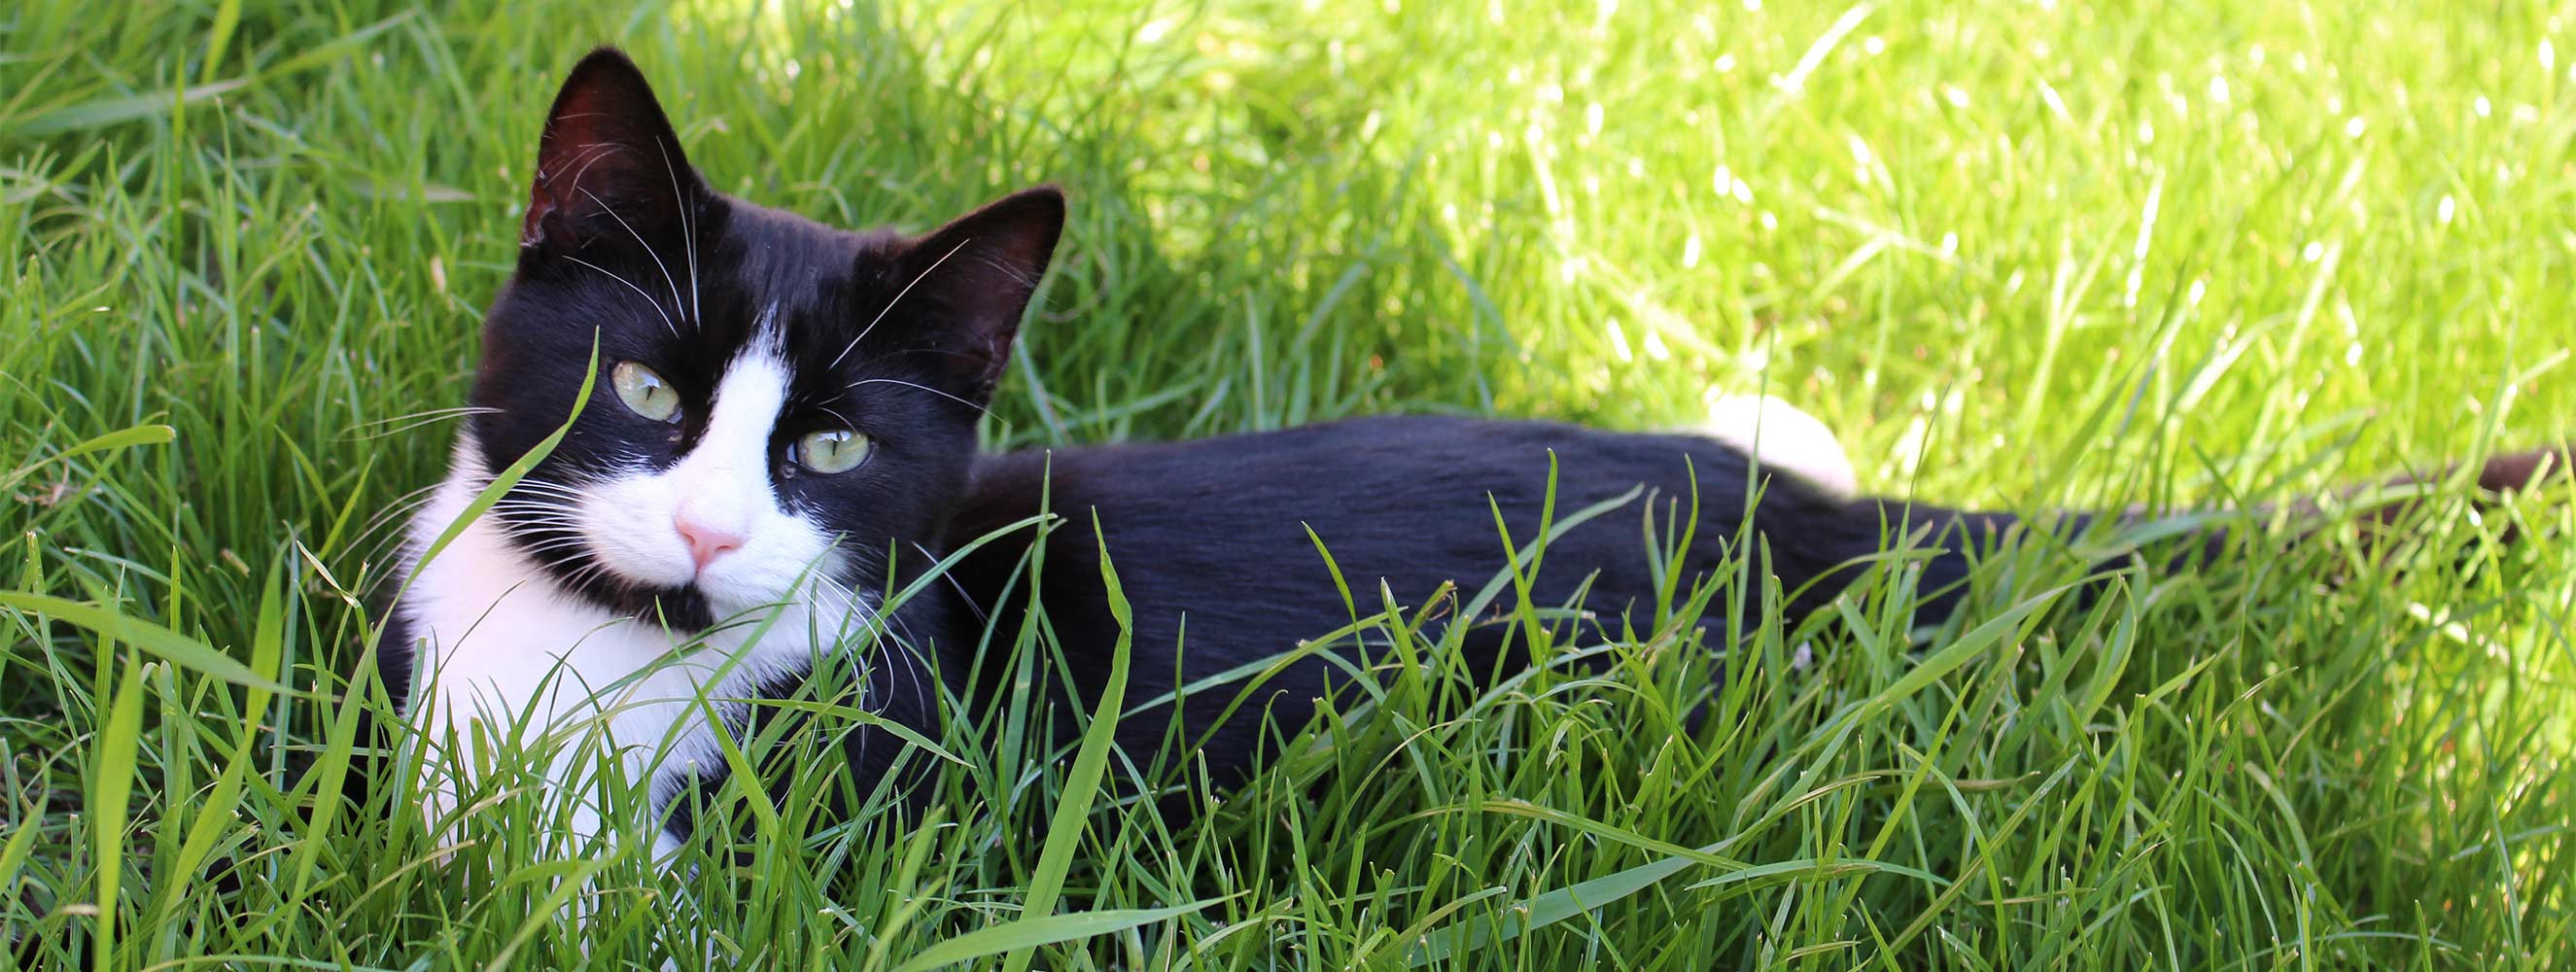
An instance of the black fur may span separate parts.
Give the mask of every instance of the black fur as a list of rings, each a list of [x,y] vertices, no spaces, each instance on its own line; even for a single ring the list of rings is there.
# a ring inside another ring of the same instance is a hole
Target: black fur
[[[1714,576],[1749,513],[1793,611],[1811,611],[1858,575],[1851,562],[1883,549],[1891,532],[1936,531],[1951,550],[1928,563],[1922,585],[1935,615],[1950,610],[1966,572],[1961,546],[1997,537],[2013,519],[1876,500],[1837,500],[1789,477],[1765,477],[1754,505],[1750,462],[1733,448],[1696,436],[1617,433],[1559,424],[1432,417],[1378,417],[1190,442],[1014,453],[980,461],[974,490],[949,537],[959,542],[1037,512],[1041,494],[1075,526],[1052,534],[1041,581],[1051,626],[1069,649],[1099,650],[1115,642],[1097,552],[1103,538],[1133,609],[1137,653],[1127,697],[1152,698],[1175,688],[1168,653],[1188,635],[1178,674],[1184,683],[1281,653],[1346,623],[1350,617],[1315,541],[1320,538],[1366,613],[1375,613],[1381,581],[1403,607],[1419,607],[1446,581],[1473,592],[1508,563],[1495,508],[1518,545],[1537,538],[1554,457],[1558,517],[1643,487],[1647,492],[1618,511],[1578,525],[1550,543],[1532,597],[1538,605],[1564,605],[1584,587],[1584,604],[1611,633],[1626,619],[1644,630],[1656,593],[1640,516],[1645,504],[1701,513],[1695,540],[1682,560],[1683,596],[1693,579]],[[1220,723],[1241,685],[1187,697],[1179,714],[1183,738],[1209,741],[1199,751],[1220,780],[1242,772],[1258,752],[1263,705],[1246,706]],[[1343,668],[1321,657],[1289,665],[1258,689],[1270,717],[1289,729],[1301,724]],[[1026,599],[1005,588],[1025,544],[988,546],[958,574],[1005,626],[1015,622]],[[1503,627],[1488,625],[1465,640],[1470,668],[1483,673],[1505,663]],[[1142,759],[1165,735],[1164,719],[1122,723],[1122,744]],[[1086,695],[1108,674],[1107,661],[1075,660]]]
[[[976,420],[1062,221],[1062,198],[1049,188],[1014,196],[917,241],[888,231],[847,233],[714,194],[693,171],[640,73],[620,53],[602,50],[578,65],[554,104],[544,135],[516,274],[487,315],[470,427],[488,473],[506,468],[551,434],[569,414],[597,341],[597,388],[561,445],[529,473],[530,480],[572,487],[632,456],[668,466],[696,444],[718,378],[768,314],[784,327],[798,384],[773,439],[772,477],[784,501],[848,532],[849,547],[876,553],[895,540],[937,536],[944,505],[965,483]],[[694,629],[713,622],[704,600],[689,590],[640,590],[592,567],[565,531],[522,511],[511,535],[566,585],[603,605]],[[798,476],[785,451],[800,435],[826,425],[869,433],[877,447],[866,467],[827,481]],[[682,419],[671,426],[638,417],[614,402],[607,374],[621,360],[646,364],[674,384],[683,398]]]
[[[891,553],[938,540],[975,459],[976,427],[1027,301],[1052,252],[1063,217],[1062,197],[1050,187],[1023,191],[918,239],[890,231],[844,232],[716,194],[694,173],[642,75],[621,54],[603,48],[578,64],[554,103],[543,136],[516,272],[487,314],[468,430],[486,475],[509,468],[566,423],[586,377],[596,380],[590,399],[557,445],[495,511],[508,537],[570,592],[608,609],[695,631],[718,620],[694,589],[645,589],[600,570],[566,524],[529,506],[637,460],[667,468],[697,443],[720,375],[769,315],[782,328],[795,383],[771,440],[771,480],[784,504],[837,530],[854,569],[834,581],[857,590],[882,590]],[[861,468],[827,477],[803,473],[787,458],[790,443],[819,427],[851,427],[871,437],[874,450]],[[622,360],[644,364],[670,381],[682,399],[678,422],[645,420],[617,403],[609,373]],[[379,666],[398,701],[410,694],[411,643],[398,618],[390,618],[380,639]],[[909,604],[892,625],[928,640],[949,615],[950,588],[941,587]],[[924,694],[887,699],[884,716],[932,732],[937,699]],[[891,652],[879,667],[914,663]],[[874,763],[899,746],[874,745]]]
[[[1643,486],[1658,504],[1696,502],[1700,520],[1682,567],[1683,582],[1713,573],[1739,539],[1757,537],[1794,611],[1817,608],[1858,574],[1852,565],[1902,534],[1943,551],[1922,565],[1927,614],[1951,611],[1972,549],[2003,536],[2015,519],[1877,499],[1839,500],[1785,476],[1756,485],[1744,454],[1689,435],[1622,434],[1555,424],[1438,418],[1377,418],[1191,442],[976,456],[974,428],[1063,223],[1063,200],[1050,188],[1015,195],[924,237],[840,231],[724,197],[697,176],[639,72],[606,49],[582,61],[558,98],[545,133],[516,275],[488,315],[470,429],[487,472],[509,467],[563,423],[586,376],[599,386],[559,446],[528,478],[570,487],[630,456],[668,465],[693,446],[721,370],[769,314],[782,324],[797,381],[772,442],[772,480],[784,501],[836,529],[855,566],[844,585],[884,591],[887,563],[917,565],[1039,511],[1042,498],[1071,525],[1052,534],[1042,579],[1048,618],[1071,661],[1079,696],[1098,691],[1118,631],[1106,608],[1095,549],[1105,541],[1135,609],[1131,700],[1173,690],[1172,652],[1187,631],[1183,681],[1278,654],[1349,619],[1308,531],[1322,540],[1369,611],[1381,580],[1400,602],[1417,606],[1445,581],[1474,589],[1507,562],[1489,496],[1519,543],[1535,537],[1553,455],[1560,514]],[[986,547],[896,615],[895,629],[937,652],[938,672],[957,693],[988,622],[994,645],[1011,645],[1025,597],[1013,578],[1029,543],[1015,538]],[[1551,544],[1535,599],[1560,604],[1588,584],[1587,604],[1613,632],[1656,595],[1636,509],[1585,523]],[[1219,718],[1238,687],[1186,699],[1176,715],[1219,780],[1237,776],[1260,756],[1262,719],[1295,727],[1332,691],[1337,666],[1308,657],[1259,686],[1263,703]],[[710,624],[707,605],[693,591],[640,589],[605,576],[543,518],[518,516],[508,532],[577,597],[688,630]],[[879,451],[849,474],[797,476],[786,446],[825,422],[870,434]],[[616,405],[607,373],[627,360],[645,363],[676,385],[684,405],[675,425],[646,420]],[[885,714],[926,733],[937,725],[936,698],[893,698]],[[1129,719],[1122,741],[1141,762],[1167,735],[1162,719]],[[1515,663],[1498,635],[1468,638],[1469,665],[1484,672]],[[861,780],[886,773],[898,742],[870,739]],[[408,672],[402,636],[388,625],[387,671]]]

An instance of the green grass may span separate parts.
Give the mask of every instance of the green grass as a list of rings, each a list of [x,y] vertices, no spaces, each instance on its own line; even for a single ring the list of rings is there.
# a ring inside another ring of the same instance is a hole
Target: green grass
[[[1258,0],[1244,4],[768,5],[745,0],[424,10],[358,0],[122,5],[32,0],[0,18],[0,802],[0,968],[530,968],[719,960],[733,968],[894,968],[944,957],[1005,968],[2555,967],[2576,958],[2576,559],[2568,490],[2476,516],[2444,490],[2410,532],[2467,556],[2403,573],[2361,558],[2347,533],[2188,577],[2130,575],[2090,606],[2053,598],[2082,560],[2038,549],[1987,564],[1960,619],[1916,632],[1901,570],[1857,588],[1831,619],[1682,606],[1631,639],[1558,638],[1538,674],[1490,685],[1462,676],[1367,584],[1313,632],[1406,644],[1423,662],[1288,737],[1290,757],[1186,827],[1133,810],[1111,784],[1147,769],[1026,738],[1027,703],[942,741],[965,758],[937,821],[898,831],[816,819],[833,774],[800,772],[787,800],[738,789],[712,810],[754,838],[665,875],[630,853],[547,849],[549,807],[502,789],[461,848],[432,840],[395,786],[362,805],[317,799],[290,757],[343,767],[363,701],[341,701],[390,544],[379,512],[441,469],[482,306],[506,274],[540,113],[561,71],[592,41],[627,45],[661,86],[697,161],[722,188],[841,224],[925,225],[1029,181],[1067,186],[1074,224],[988,430],[997,445],[1190,436],[1392,410],[1551,416],[1631,428],[1689,421],[1709,388],[1782,393],[1841,429],[1870,488],[1997,508],[2244,503],[2575,431],[2576,14],[2539,4],[1762,2],[1584,5]],[[794,766],[821,733],[747,741],[740,758]],[[2514,519],[2559,541],[2501,551],[2483,540]],[[1278,566],[1332,584],[1315,550],[1277,550]]]

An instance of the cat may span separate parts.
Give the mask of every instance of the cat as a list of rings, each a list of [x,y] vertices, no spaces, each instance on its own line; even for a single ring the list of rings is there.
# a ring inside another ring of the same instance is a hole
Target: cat
[[[724,775],[713,730],[751,718],[738,701],[789,692],[824,664],[858,669],[862,704],[893,727],[859,732],[846,747],[858,780],[896,779],[912,801],[922,768],[895,728],[937,738],[944,698],[975,699],[994,687],[968,683],[982,635],[1007,646],[1026,609],[1030,546],[1046,545],[1038,580],[1054,633],[1069,653],[1106,653],[1120,636],[1098,561],[1109,550],[1133,609],[1131,699],[1149,699],[1325,632],[1350,614],[1314,549],[1324,545],[1353,589],[1419,606],[1446,582],[1476,585],[1506,563],[1495,515],[1524,543],[1550,500],[1560,514],[1644,491],[1701,517],[1680,576],[1709,576],[1749,521],[1793,613],[1822,607],[1896,536],[1939,550],[1920,562],[1924,617],[1953,611],[1974,550],[2004,539],[2016,517],[1850,495],[1848,463],[1810,420],[1780,423],[1812,459],[1764,467],[1743,426],[1707,433],[1616,433],[1556,423],[1383,416],[1195,441],[978,454],[977,426],[1065,223],[1065,198],[1046,186],[1012,194],[923,235],[843,231],[717,193],[691,165],[644,76],[624,55],[604,47],[578,62],[544,124],[514,275],[492,304],[452,468],[412,523],[375,661],[419,744],[447,750],[598,725],[658,809]],[[1294,729],[1341,676],[1328,659],[1310,657],[1277,670],[1234,712],[1235,690],[1183,695],[1173,711],[1207,780],[1237,780],[1263,755],[1263,720]],[[1633,513],[1580,524],[1552,540],[1530,598],[1553,606],[1584,593],[1599,628],[1616,633],[1658,590]],[[616,832],[581,779],[597,752],[546,754],[548,781],[575,800],[571,838]],[[425,782],[424,814],[446,827],[481,763],[455,756]],[[2535,452],[2490,463],[2481,486],[2521,487],[2564,457]],[[1463,641],[1478,672],[1512,664],[1505,626],[1483,626]],[[1118,741],[1137,753],[1163,746],[1168,719],[1128,718]],[[1110,668],[1104,657],[1074,657],[1074,691],[1088,700]],[[690,829],[684,815],[643,822],[664,854]],[[530,457],[522,478],[476,517],[477,496]],[[1065,524],[1034,542],[1026,525],[1050,511]],[[913,592],[890,610],[884,591]]]

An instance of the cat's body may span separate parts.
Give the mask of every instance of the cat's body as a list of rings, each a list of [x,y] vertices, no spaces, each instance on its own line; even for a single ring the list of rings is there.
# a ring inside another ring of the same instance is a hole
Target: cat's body
[[[1373,599],[1381,587],[1410,609],[1449,587],[1459,604],[1509,562],[1495,510],[1519,545],[1536,538],[1552,485],[1558,518],[1627,495],[1619,511],[1560,530],[1530,595],[1545,606],[1582,602],[1601,631],[1648,624],[1657,589],[1639,517],[1651,506],[1668,518],[1700,510],[1698,540],[1682,559],[1683,588],[1717,570],[1760,482],[1759,523],[1783,594],[1810,608],[1842,586],[1830,573],[1881,547],[1882,529],[1964,523],[1989,537],[2009,519],[1839,498],[1794,476],[1759,474],[1745,452],[1710,435],[1614,433],[1554,423],[1388,416],[1184,442],[1033,450],[978,457],[953,515],[938,535],[898,539],[912,570],[991,535],[943,578],[921,586],[882,624],[893,637],[852,655],[871,611],[817,596],[728,614],[709,631],[578,597],[516,546],[491,516],[471,523],[426,567],[387,621],[385,646],[427,645],[437,709],[578,736],[584,720],[603,719],[632,779],[651,779],[658,799],[722,774],[697,699],[765,698],[791,689],[815,663],[854,662],[868,674],[867,708],[933,736],[940,691],[971,697],[979,642],[1005,652],[1025,614],[1033,518],[1057,514],[1038,577],[1057,642],[1098,653],[1070,667],[1084,701],[1099,689],[1120,630],[1110,614],[1097,551],[1108,548],[1134,612],[1128,698],[1158,698],[1240,666],[1276,657],[1349,621],[1335,578]],[[1119,742],[1141,760],[1166,747],[1167,733],[1192,741],[1190,774],[1231,782],[1262,755],[1264,726],[1293,731],[1347,669],[1329,658],[1309,655],[1247,684],[1234,680],[1185,694],[1176,719],[1127,719]],[[453,476],[415,519],[415,551],[426,549],[467,506],[479,473]],[[1462,639],[1471,671],[1507,664],[1505,627],[1487,622]],[[902,742],[862,733],[850,748],[861,780],[889,772]],[[1929,561],[1929,611],[1946,610],[1965,560],[1953,554]],[[571,780],[595,754],[574,752],[555,773]],[[1352,642],[1334,648],[1343,662],[1362,663]],[[711,711],[739,719],[743,707],[718,704]],[[433,815],[454,804],[442,791]],[[1440,624],[1492,621],[1448,616]]]
[[[1757,525],[1773,572],[1796,611],[1815,607],[1859,573],[1851,563],[1882,548],[1883,529],[1966,526],[1981,537],[2007,526],[2010,518],[1840,498],[1801,477],[1756,469],[1748,454],[1716,435],[1619,433],[1547,422],[1387,416],[1182,442],[1019,452],[985,459],[952,525],[951,542],[966,540],[1038,513],[1042,501],[1071,522],[1051,536],[1040,581],[1054,632],[1067,645],[1105,646],[1117,639],[1097,552],[1106,547],[1134,611],[1133,643],[1146,653],[1129,673],[1130,697],[1154,698],[1292,648],[1385,608],[1380,586],[1404,610],[1424,608],[1445,584],[1460,588],[1439,624],[1479,625],[1463,639],[1468,669],[1482,673],[1506,663],[1504,626],[1454,613],[1509,562],[1504,540],[1525,547],[1538,537],[1554,474],[1554,514],[1560,522],[1597,503],[1634,494],[1616,510],[1565,529],[1548,543],[1530,597],[1546,608],[1578,603],[1594,615],[1586,631],[1647,630],[1658,591],[1642,518],[1650,507],[1664,525],[1698,514],[1697,534],[1680,562],[1681,594],[1721,569],[1760,483]],[[1231,719],[1219,719],[1245,686],[1233,682],[1184,698],[1180,734],[1207,743],[1193,752],[1214,779],[1232,779],[1259,753],[1262,710],[1293,732],[1344,669],[1311,657],[1269,675]],[[1027,543],[988,545],[954,574],[1011,631],[1026,597],[1011,582]],[[1930,561],[1928,613],[1946,612],[1966,562],[1955,554]],[[1121,729],[1130,753],[1152,752],[1168,720],[1146,719]],[[1104,663],[1072,674],[1096,679],[1108,673]],[[1184,648],[1177,669],[1167,660],[1174,645]],[[1356,605],[1344,604],[1339,584],[1348,584]]]
[[[1698,512],[1678,576],[1685,589],[1749,548],[1799,610],[1827,601],[1894,535],[1944,550],[1920,565],[1927,616],[1948,612],[1969,546],[2001,535],[2013,519],[1847,496],[1842,471],[1770,476],[1740,447],[1756,435],[1623,434],[1547,423],[1384,417],[1193,442],[976,454],[976,427],[1061,228],[1064,202],[1051,189],[1019,193],[922,237],[837,231],[706,189],[632,64],[603,51],[581,62],[556,100],[542,143],[516,274],[488,315],[470,415],[447,478],[415,521],[377,659],[420,744],[438,749],[515,735],[542,760],[551,785],[589,806],[601,752],[547,741],[605,739],[618,766],[665,802],[722,766],[712,730],[831,664],[858,672],[858,706],[927,737],[939,736],[945,698],[978,699],[999,667],[978,646],[1011,646],[1025,617],[1032,517],[1058,515],[1038,578],[1054,640],[1065,648],[1081,708],[1118,640],[1096,552],[1106,546],[1134,612],[1130,701],[1288,651],[1351,620],[1323,548],[1364,612],[1426,606],[1445,583],[1473,591],[1511,561],[1495,514],[1518,545],[1534,540],[1552,487],[1559,517],[1636,490],[1632,505],[1555,537],[1531,599],[1549,607],[1581,598],[1601,631],[1645,626],[1658,593],[1642,515]],[[1231,781],[1260,757],[1264,722],[1294,730],[1344,669],[1313,655],[1261,679],[1182,699],[1180,734],[1212,780]],[[432,758],[427,814],[445,827],[485,765],[450,751]],[[885,779],[908,744],[892,731],[862,730],[849,743],[860,781]],[[1500,627],[1465,637],[1466,664],[1482,672],[1511,664]],[[1165,740],[1169,720],[1130,718],[1121,739],[1141,759]],[[468,518],[477,495],[516,463],[526,474],[480,517]],[[943,577],[923,568],[999,531]],[[584,809],[575,829],[597,833],[612,823]],[[1792,451],[1840,456],[1811,433]],[[1247,686],[1251,704],[1221,716]]]

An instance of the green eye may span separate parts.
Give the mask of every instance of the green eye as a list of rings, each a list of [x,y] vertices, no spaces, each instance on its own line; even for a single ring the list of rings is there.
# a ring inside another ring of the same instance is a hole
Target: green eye
[[[620,400],[637,415],[658,422],[674,422],[678,421],[680,401],[675,388],[650,369],[633,362],[621,362],[611,371],[612,384]]]
[[[818,473],[831,474],[849,471],[864,462],[871,452],[871,443],[866,435],[847,429],[834,429],[809,433],[798,440],[790,456],[792,460]]]

